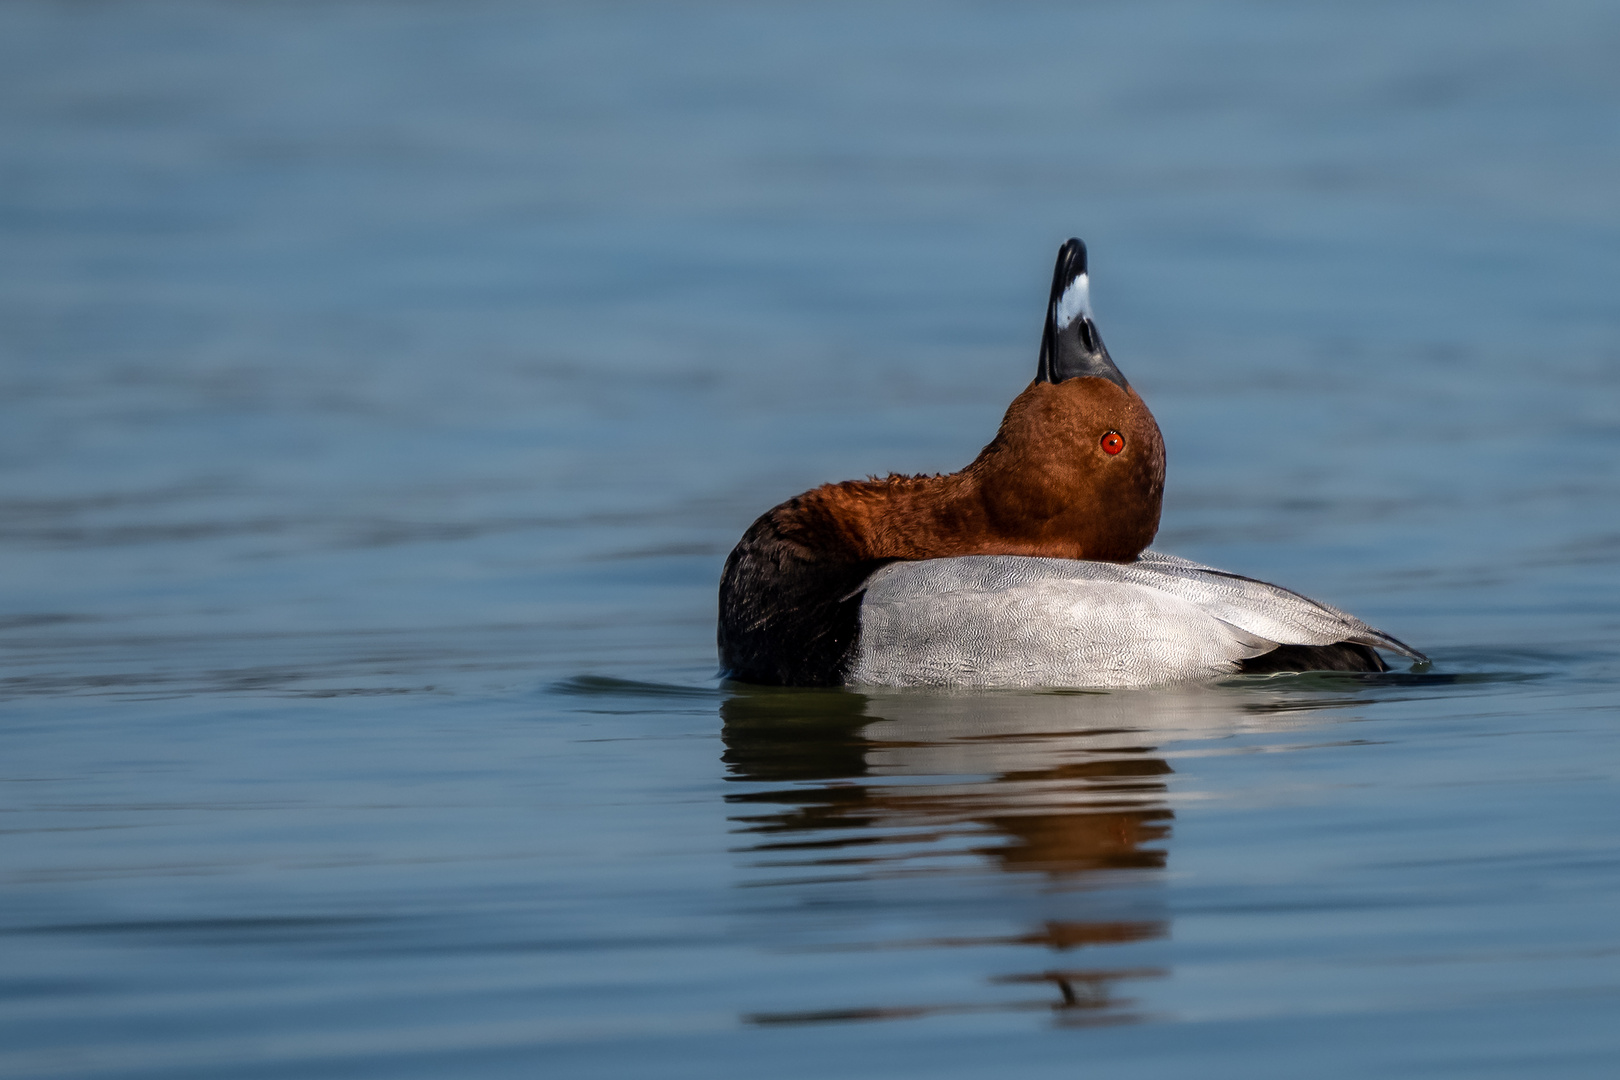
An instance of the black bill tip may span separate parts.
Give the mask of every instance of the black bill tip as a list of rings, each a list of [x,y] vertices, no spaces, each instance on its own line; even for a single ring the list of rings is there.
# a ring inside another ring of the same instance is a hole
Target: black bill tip
[[[1043,333],[1037,380],[1055,383],[1078,377],[1098,377],[1108,379],[1125,390],[1130,386],[1112,361],[1094,323],[1090,307],[1087,248],[1079,238],[1071,238],[1062,245],[1058,254]]]

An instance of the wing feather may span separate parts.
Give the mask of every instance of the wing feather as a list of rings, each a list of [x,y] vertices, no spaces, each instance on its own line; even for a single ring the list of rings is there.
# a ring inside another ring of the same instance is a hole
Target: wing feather
[[[1083,686],[1143,686],[1219,676],[1236,671],[1240,662],[1284,645],[1327,645],[1349,640],[1422,659],[1420,653],[1348,614],[1283,588],[1154,552],[1130,564],[1005,556],[972,556],[889,564],[866,579],[860,612],[860,635],[850,673],[851,682],[880,685]]]

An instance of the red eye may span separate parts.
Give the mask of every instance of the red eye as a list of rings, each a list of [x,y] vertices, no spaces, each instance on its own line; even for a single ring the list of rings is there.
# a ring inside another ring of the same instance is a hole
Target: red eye
[[[1125,441],[1119,433],[1114,431],[1110,431],[1103,435],[1100,441],[1101,448],[1109,455],[1117,455],[1124,449]]]

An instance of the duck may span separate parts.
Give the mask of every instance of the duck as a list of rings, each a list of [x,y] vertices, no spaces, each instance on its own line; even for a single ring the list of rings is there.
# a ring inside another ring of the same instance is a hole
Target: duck
[[[1352,615],[1279,586],[1152,550],[1162,511],[1166,460],[1162,434],[1149,408],[1112,360],[1092,316],[1087,246],[1073,237],[1058,249],[1034,379],[1010,404],[993,439],[965,469],[942,475],[891,475],[822,485],[780,503],[751,523],[726,560],[720,581],[717,640],[722,676],[736,682],[783,686],[1050,688],[1131,688],[1307,671],[1385,672],[1384,651],[1427,665],[1425,655]]]

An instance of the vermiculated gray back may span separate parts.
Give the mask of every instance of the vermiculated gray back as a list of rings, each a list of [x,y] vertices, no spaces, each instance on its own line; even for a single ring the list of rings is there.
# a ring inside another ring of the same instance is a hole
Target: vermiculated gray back
[[[861,609],[861,631],[849,681],[869,685],[1077,686],[1098,687],[1148,686],[1211,678],[1236,672],[1241,661],[1284,645],[1327,645],[1346,640],[1418,657],[1403,644],[1347,614],[1284,589],[1153,551],[1130,564],[1006,556],[973,556],[890,564],[869,577]]]

